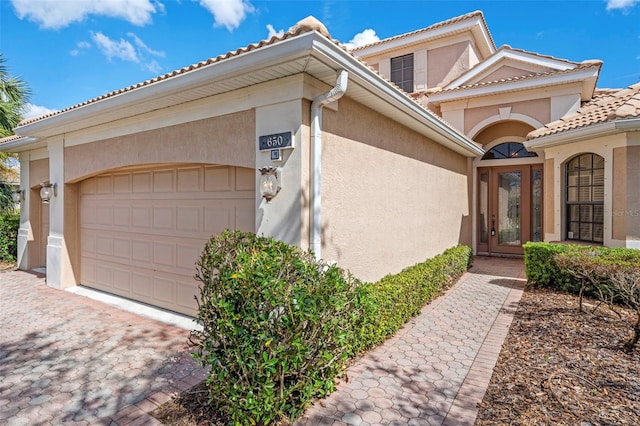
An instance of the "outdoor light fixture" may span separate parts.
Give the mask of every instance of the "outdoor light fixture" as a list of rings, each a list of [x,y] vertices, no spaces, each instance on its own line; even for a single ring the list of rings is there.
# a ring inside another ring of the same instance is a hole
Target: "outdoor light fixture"
[[[40,195],[43,202],[43,203],[48,204],[51,198],[52,194],[54,195],[52,196],[57,196],[57,185],[56,183],[50,184],[52,183],[43,183],[41,184]]]
[[[12,191],[12,199],[15,204],[20,204],[25,198],[25,191],[23,190],[16,190]]]
[[[281,190],[280,182],[279,169],[274,167],[264,167],[259,170],[261,174],[260,179],[260,192],[262,197],[269,203],[277,194]]]

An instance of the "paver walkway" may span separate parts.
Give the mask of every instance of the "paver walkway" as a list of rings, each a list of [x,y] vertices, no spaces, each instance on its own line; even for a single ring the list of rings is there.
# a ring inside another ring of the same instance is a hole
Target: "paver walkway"
[[[205,373],[189,357],[186,347],[187,331],[130,313],[81,296],[48,288],[43,279],[24,272],[0,272],[0,425],[90,424],[95,425],[151,425],[160,423],[147,414],[175,394],[201,381]],[[422,313],[386,342],[353,364],[347,371],[348,381],[341,381],[336,392],[309,409],[295,425],[472,425],[477,413],[476,404],[482,400],[503,341],[506,336],[525,283],[522,260],[477,257],[473,266],[456,285],[423,309]]]
[[[420,314],[390,339],[353,364],[347,371],[348,381],[339,382],[338,390],[309,409],[295,425],[473,425],[477,414],[477,405],[483,398],[503,342],[506,336],[526,281],[522,260],[479,257],[474,259],[473,267],[444,295],[425,307]]]
[[[22,271],[0,272],[0,425],[31,425],[88,424],[92,425],[159,424],[155,419],[145,414],[169,399],[172,394],[190,387],[203,379],[204,373],[190,358],[186,349],[188,331],[121,310],[87,298],[47,287],[43,279]]]

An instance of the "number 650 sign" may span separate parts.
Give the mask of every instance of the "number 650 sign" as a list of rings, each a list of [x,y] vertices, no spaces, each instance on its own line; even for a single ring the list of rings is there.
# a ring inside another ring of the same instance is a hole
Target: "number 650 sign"
[[[259,150],[268,150],[285,148],[292,147],[292,132],[286,132],[282,133],[274,134],[269,135],[259,136]]]

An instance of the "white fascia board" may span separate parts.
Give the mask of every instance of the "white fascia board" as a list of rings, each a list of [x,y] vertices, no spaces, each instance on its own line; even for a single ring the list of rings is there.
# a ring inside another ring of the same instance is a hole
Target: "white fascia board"
[[[490,95],[515,91],[519,91],[564,84],[576,81],[581,81],[590,78],[594,78],[598,76],[598,70],[594,68],[592,69],[586,69],[572,73],[550,76],[544,76],[523,80],[507,81],[495,84],[485,85],[473,88],[466,88],[446,93],[435,93],[429,96],[429,101],[434,103],[443,102],[449,102],[457,100]]]
[[[317,37],[313,55],[320,60],[333,62],[336,67],[347,70],[350,74],[349,79],[354,80],[361,86],[367,89],[374,95],[391,105],[402,113],[411,117],[422,125],[427,127],[431,132],[422,132],[440,143],[466,156],[475,156],[484,154],[484,150],[458,131],[447,125],[427,111],[393,85],[374,72],[355,57],[324,38]]]
[[[99,100],[14,129],[17,134],[33,136],[47,136],[56,134],[56,129],[71,122],[79,121],[133,104],[147,102],[170,93],[174,93],[241,74],[248,74],[254,69],[260,69],[274,63],[281,63],[289,60],[293,57],[299,57],[309,54],[312,45],[313,33],[309,33],[231,57],[191,71]]]
[[[466,82],[481,74],[503,59],[508,59],[533,65],[542,67],[551,68],[561,71],[571,69],[575,67],[570,65],[563,61],[533,55],[522,52],[507,50],[503,50],[479,64],[471,70],[448,84],[444,89],[448,89],[455,88],[462,85]]]
[[[523,142],[526,149],[535,151],[542,150],[553,147],[581,141],[610,135],[623,132],[618,129],[615,122],[606,122],[576,129],[568,130],[558,133],[540,137]]]
[[[479,16],[475,18],[440,27],[432,30],[420,31],[414,34],[386,41],[382,40],[379,44],[353,52],[353,54],[359,57],[363,56],[378,55],[390,50],[394,50],[408,45],[417,44],[444,37],[450,34],[455,34],[467,30],[471,31],[476,25],[483,26],[482,21]],[[483,39],[493,48],[487,33]],[[483,34],[485,33],[483,28]]]
[[[524,142],[526,149],[540,150],[552,147],[584,140],[607,136],[618,133],[633,131],[640,131],[640,118],[633,118],[631,119],[620,119],[613,121],[597,124],[585,127],[540,137]]]
[[[616,129],[620,130],[629,131],[640,131],[640,118],[633,118],[629,119],[623,119],[617,120],[615,121],[615,125]]]
[[[22,137],[24,138],[17,139],[13,141],[0,144],[0,152],[10,152],[17,153],[48,146],[45,142],[39,142],[39,139],[31,137]]]

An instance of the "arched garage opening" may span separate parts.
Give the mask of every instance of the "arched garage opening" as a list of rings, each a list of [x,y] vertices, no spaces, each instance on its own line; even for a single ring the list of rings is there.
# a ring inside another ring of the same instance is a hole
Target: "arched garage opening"
[[[129,167],[107,172],[82,180],[79,184],[79,218],[80,267],[79,282],[83,285],[192,316],[196,316],[198,284],[194,279],[195,263],[208,239],[226,229],[255,231],[255,170],[241,167],[195,164],[172,164],[140,167]]]

